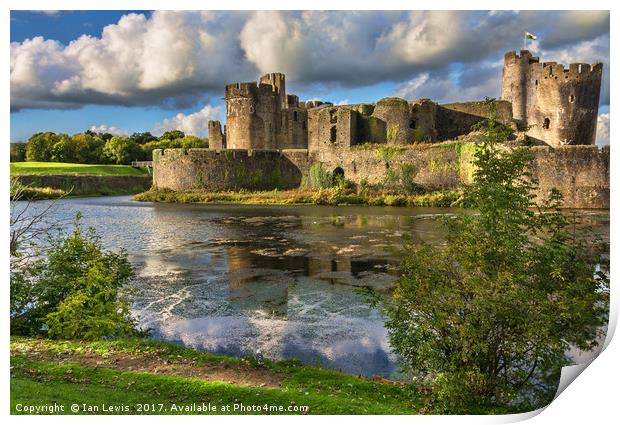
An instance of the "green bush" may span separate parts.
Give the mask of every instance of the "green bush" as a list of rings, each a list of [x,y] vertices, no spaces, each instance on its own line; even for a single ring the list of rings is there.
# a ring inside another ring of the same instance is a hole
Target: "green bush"
[[[323,189],[331,187],[333,184],[333,178],[332,174],[324,168],[322,163],[314,163],[310,168],[308,176],[306,183],[310,188],[319,189]]]
[[[86,339],[110,338],[137,335],[141,333],[136,327],[136,323],[129,313],[129,306],[125,291],[126,286],[134,274],[131,266],[124,251],[115,252],[103,250],[99,237],[92,229],[84,231],[77,224],[71,235],[65,238],[61,237],[51,239],[49,249],[44,257],[36,261],[21,264],[11,269],[11,334],[34,335],[45,333],[50,337]],[[21,255],[17,251],[13,257],[17,258]]]

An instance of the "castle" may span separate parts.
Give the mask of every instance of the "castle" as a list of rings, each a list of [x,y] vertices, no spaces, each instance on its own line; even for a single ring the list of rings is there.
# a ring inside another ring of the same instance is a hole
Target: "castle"
[[[286,94],[285,74],[271,73],[261,77],[259,81],[228,84],[225,89],[226,126],[217,121],[209,121],[209,150],[172,151],[154,151],[154,187],[178,190],[201,188],[212,190],[245,188],[252,189],[288,188],[298,186],[312,164],[319,163],[355,182],[380,182],[390,167],[411,164],[417,168],[416,182],[430,190],[453,189],[470,178],[464,170],[468,159],[460,152],[457,158],[445,148],[448,143],[470,133],[473,125],[489,117],[491,110],[489,103],[481,101],[439,104],[429,99],[410,101],[398,98],[384,98],[374,104],[336,105],[315,100],[303,102],[296,95]],[[534,170],[538,170],[542,190],[558,187],[575,195],[566,205],[577,207],[604,207],[609,203],[608,148],[601,151],[594,147],[603,64],[572,64],[567,68],[554,62],[542,63],[526,49],[505,53],[501,97],[493,108],[499,121],[521,132],[535,152]],[[388,162],[369,151],[368,146],[392,146],[400,153]]]

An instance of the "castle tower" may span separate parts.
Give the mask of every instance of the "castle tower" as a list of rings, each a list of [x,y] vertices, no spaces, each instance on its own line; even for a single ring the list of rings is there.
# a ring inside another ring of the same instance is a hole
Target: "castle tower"
[[[530,52],[522,49],[519,56],[513,51],[506,53],[504,59],[504,64],[502,76],[502,88],[501,99],[512,102],[513,112],[513,117],[525,123],[527,116],[528,92],[528,83],[530,79],[530,65],[533,63],[538,63],[539,59],[532,56]]]
[[[528,135],[537,139],[542,140],[554,147],[566,145],[594,145],[596,138],[596,131],[602,74],[602,64],[571,64],[567,70],[562,64],[551,63],[534,66],[529,86],[534,93],[534,101],[529,106],[527,120],[529,126]]]
[[[280,126],[281,97],[279,92],[274,91],[274,85],[268,84],[250,82],[252,83],[236,83],[227,85],[225,93],[226,103],[226,109],[227,149],[253,149],[270,150],[277,149],[277,136]]]
[[[286,104],[286,99],[285,75],[281,73],[270,73],[260,77],[259,85],[266,84],[271,86],[273,91],[279,94],[279,102],[281,109]]]
[[[376,104],[372,116],[385,122],[387,126],[387,144],[407,144],[413,142],[413,131],[415,126],[411,116],[411,109],[409,104],[406,100],[399,98],[392,97],[379,100]]]
[[[514,117],[529,127],[527,135],[555,147],[566,145],[590,145],[595,143],[599,101],[602,76],[602,64],[570,64],[567,70],[563,65],[554,62],[540,63],[538,58],[533,58],[529,51],[522,50],[519,56],[512,51],[505,55],[502,89],[502,99],[512,103]]]

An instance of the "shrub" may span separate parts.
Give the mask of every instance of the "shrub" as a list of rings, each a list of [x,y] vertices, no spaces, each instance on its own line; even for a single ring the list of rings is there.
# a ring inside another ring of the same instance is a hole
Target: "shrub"
[[[108,338],[137,335],[141,333],[136,327],[136,323],[129,313],[129,304],[124,291],[127,284],[134,275],[125,251],[114,252],[103,249],[99,238],[92,229],[84,232],[77,223],[73,233],[65,238],[59,237],[49,239],[50,246],[45,257],[11,271],[11,332],[15,334],[35,335],[46,332],[49,337],[88,339]]]
[[[308,176],[306,183],[311,188],[318,189],[322,189],[327,188],[332,186],[333,182],[333,177],[331,173],[324,168],[322,163],[314,163],[310,168]]]

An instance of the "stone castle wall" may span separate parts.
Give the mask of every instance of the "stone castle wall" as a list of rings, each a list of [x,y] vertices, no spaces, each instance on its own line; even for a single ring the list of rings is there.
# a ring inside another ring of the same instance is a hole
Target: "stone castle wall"
[[[299,151],[293,150],[281,152],[277,151],[263,151],[229,150],[216,151],[209,149],[158,149],[153,151],[153,187],[159,189],[185,190],[200,189],[216,191],[221,190],[231,190],[248,189],[257,190],[288,189],[298,187],[301,183],[302,175],[308,171],[308,156],[306,150]]]
[[[336,146],[314,152],[306,150],[254,151],[225,150],[218,152],[206,149],[170,149],[153,151],[154,167],[153,186],[160,189],[187,190],[197,189],[212,190],[237,190],[242,188],[251,190],[286,189],[299,187],[312,164],[319,163],[328,171],[343,170],[345,178],[359,184],[363,181],[373,184],[382,183],[390,173],[398,173],[406,166],[413,166],[417,172],[414,181],[426,190],[455,190],[472,181],[474,171],[471,161],[475,145],[461,142],[448,142],[410,147],[366,145],[343,148]],[[552,188],[558,188],[565,196],[565,208],[609,208],[609,148],[600,150],[595,146],[565,146],[555,149],[537,146],[531,148],[534,158],[531,168],[534,177],[539,180],[539,196],[546,196]]]
[[[564,197],[564,207],[569,208],[585,208],[606,209],[610,208],[610,190],[609,167],[610,154],[608,145],[601,150],[594,146],[565,146],[554,149],[544,146],[532,147],[534,158],[531,168],[534,176],[539,179],[539,194],[543,195],[548,193],[553,188],[560,190]]]

